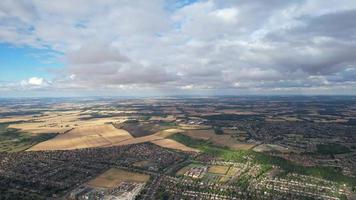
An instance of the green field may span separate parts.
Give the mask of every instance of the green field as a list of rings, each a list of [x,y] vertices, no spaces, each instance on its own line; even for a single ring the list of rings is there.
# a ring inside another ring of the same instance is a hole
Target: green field
[[[38,143],[49,139],[54,137],[57,134],[50,133],[46,134],[42,134],[34,136],[31,135],[20,131],[21,130],[11,128],[7,128],[9,124],[5,123],[0,123],[0,152],[16,152],[25,150],[34,145]]]
[[[352,186],[354,189],[356,186],[356,179],[343,175],[340,171],[330,167],[307,167],[299,165],[279,157],[271,156],[263,153],[255,152],[251,150],[233,150],[226,148],[214,146],[211,142],[202,140],[193,139],[188,136],[180,134],[171,135],[170,138],[186,145],[190,147],[196,148],[207,154],[218,157],[222,159],[227,161],[240,162],[245,162],[249,160],[256,163],[261,165],[263,169],[268,170],[271,165],[279,166],[285,173],[281,174],[281,176],[284,176],[289,173],[295,173],[302,174],[325,179],[336,182],[340,184],[346,184]]]
[[[159,122],[159,125],[162,126],[176,127],[178,125],[174,122]]]

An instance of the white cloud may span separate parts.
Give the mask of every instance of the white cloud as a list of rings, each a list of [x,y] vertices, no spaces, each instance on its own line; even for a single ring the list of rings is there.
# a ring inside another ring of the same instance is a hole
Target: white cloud
[[[356,4],[354,0],[302,1],[297,0],[249,1],[210,0],[194,2],[173,10],[167,9],[167,1],[161,0],[118,1],[114,0],[94,1],[81,0],[77,1],[64,0],[59,3],[47,1],[36,1],[5,0],[0,2],[0,41],[16,45],[26,45],[38,48],[50,48],[64,55],[60,59],[66,66],[55,71],[55,78],[50,81],[40,77],[33,77],[18,84],[28,88],[34,88],[87,89],[100,90],[149,88],[161,92],[205,90],[243,89],[256,91],[260,89],[273,91],[300,90],[295,88],[331,88],[354,87],[355,79],[353,75],[356,68],[356,24],[354,19],[356,15]]]
[[[237,21],[237,16],[238,12],[236,8],[224,8],[226,9],[222,9],[214,11],[213,14],[214,14],[219,18],[223,20],[225,22],[229,23],[233,23]]]
[[[33,77],[28,80],[28,84],[33,85],[42,85],[44,81],[44,79],[43,78]]]
[[[22,89],[25,89],[28,88],[26,89],[37,88],[35,89],[47,87],[51,85],[51,82],[48,81],[43,78],[39,77],[32,77],[26,80],[22,80],[20,83],[20,84],[22,87]]]
[[[190,90],[194,88],[194,85],[184,85],[186,86],[182,86],[181,89],[186,90]]]
[[[21,81],[21,85],[26,86],[40,86],[44,83],[44,79],[42,78],[34,77],[32,77],[27,80],[25,80]]]
[[[76,75],[74,74],[72,74],[68,77],[72,80],[74,80],[76,77]]]

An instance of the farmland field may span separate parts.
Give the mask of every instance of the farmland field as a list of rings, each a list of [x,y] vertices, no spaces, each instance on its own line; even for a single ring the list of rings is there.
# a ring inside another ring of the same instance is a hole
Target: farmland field
[[[94,179],[88,182],[88,185],[94,187],[108,188],[112,188],[116,186],[122,182],[133,182],[144,183],[148,181],[150,177],[149,175],[132,172],[120,169],[112,168],[100,175]]]
[[[123,129],[127,131],[134,137],[141,137],[151,135],[157,132],[162,130],[162,127],[158,124],[150,123],[146,122],[142,122],[131,120],[132,121],[129,120],[120,124],[114,124],[115,127],[119,129]]]
[[[167,148],[174,149],[178,150],[185,151],[199,152],[199,150],[192,148],[173,140],[169,139],[159,139],[161,140],[156,140],[150,141],[153,143],[162,147]]]
[[[27,149],[36,144],[49,139],[53,138],[56,134],[49,133],[37,135],[33,135],[13,128],[8,128],[9,124],[5,123],[1,123],[0,126],[0,152],[13,152],[22,151]]]
[[[114,128],[112,125],[108,124],[106,125],[102,125],[81,127],[71,130],[64,134],[60,134],[56,137],[50,140],[41,143],[32,147],[28,150],[34,151],[39,150],[64,150],[85,148],[111,146],[116,143],[121,142],[125,140],[131,139],[132,137],[127,131]]]
[[[87,126],[75,128],[74,129],[62,134],[60,134],[56,137],[47,141],[42,142],[28,149],[29,151],[50,150],[65,150],[87,148],[98,147],[102,147],[117,146],[149,142],[153,143],[162,147],[167,148],[183,151],[189,151],[198,152],[198,150],[184,145],[176,141],[170,139],[166,139],[166,137],[182,131],[178,129],[169,129],[161,131],[151,135],[140,137],[132,137],[130,133],[125,130],[116,128],[110,124],[104,124],[106,125]]]
[[[229,166],[225,166],[213,165],[214,166],[210,166],[208,169],[209,174],[210,173],[219,174],[223,175],[226,174],[229,169]]]
[[[79,110],[74,110],[70,111],[62,111],[44,112],[40,115],[26,116],[25,117],[19,116],[14,116],[1,119],[2,121],[7,122],[16,122],[18,123],[13,123],[8,127],[11,128],[20,129],[21,131],[33,134],[52,133],[63,133],[68,131],[74,128],[85,126],[99,125],[103,125],[109,123],[117,123],[125,120],[124,118],[118,117],[93,118],[89,120],[84,120],[83,118],[88,115],[87,113]]]
[[[213,129],[205,129],[201,130],[188,130],[185,132],[183,134],[196,139],[208,140],[212,142],[214,144],[218,146],[225,147],[230,147],[228,148],[239,150],[239,149],[243,150],[247,150],[252,148],[256,145],[255,144],[251,144],[241,143],[237,141],[229,135],[226,134],[222,135],[217,135]]]
[[[113,144],[113,146],[117,146],[124,145],[141,143],[145,142],[149,142],[153,143],[162,147],[174,149],[182,151],[191,151],[198,152],[199,150],[192,148],[173,140],[167,139],[165,139],[171,136],[182,131],[179,129],[168,129],[166,130],[160,131],[154,134],[146,136],[141,137],[133,138],[120,142]]]

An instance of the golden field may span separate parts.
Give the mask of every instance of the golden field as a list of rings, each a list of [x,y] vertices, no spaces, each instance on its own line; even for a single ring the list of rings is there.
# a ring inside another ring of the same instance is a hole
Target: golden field
[[[153,143],[162,147],[166,148],[175,149],[183,151],[192,152],[200,152],[194,148],[188,147],[176,141],[169,139],[159,139],[161,140],[156,140],[150,141]]]
[[[115,168],[112,168],[87,183],[88,185],[93,187],[108,188],[113,188],[123,182],[131,182],[144,183],[148,181],[150,177],[149,175],[137,173]]]
[[[151,142],[157,145],[167,148],[175,149],[183,151],[193,151],[197,152],[198,150],[188,147],[173,140],[167,139],[166,138],[173,134],[184,131],[180,129],[170,129],[158,131],[151,135],[139,137],[134,137],[129,132],[122,129],[115,128],[112,124],[116,124],[124,122],[128,118],[124,117],[107,117],[93,118],[91,114],[94,112],[90,111],[83,111],[79,109],[67,111],[48,111],[38,115],[30,115],[2,118],[0,121],[4,123],[10,123],[9,128],[19,129],[21,131],[33,135],[37,135],[47,133],[59,133],[56,137],[37,144],[28,149],[28,151],[55,150],[66,150],[86,148],[117,146],[147,142]],[[106,111],[101,111],[100,114],[112,114],[112,112]],[[170,116],[168,119],[175,119]]]
[[[114,117],[88,119],[82,120],[86,117],[90,117],[89,112],[75,111],[50,112],[45,112],[41,115],[27,116],[16,117],[6,118],[1,119],[0,122],[16,122],[23,121],[19,123],[12,124],[8,127],[11,128],[20,129],[21,131],[33,134],[50,133],[63,133],[77,127],[96,125],[102,125],[108,123],[118,122],[126,120],[124,119],[126,118]]]
[[[167,148],[175,149],[178,150],[192,152],[190,151],[199,152],[199,150],[192,148],[188,147],[185,145],[170,139],[166,139],[166,137],[168,137],[173,134],[182,132],[182,130],[178,129],[167,129],[169,130],[160,131],[152,135],[135,138],[132,138],[115,144],[112,146],[117,146],[124,145],[142,143],[146,142],[150,142],[162,147]]]
[[[30,148],[29,151],[48,150],[65,150],[85,148],[96,147],[100,147],[111,146],[119,142],[133,138],[127,131],[123,130],[117,129],[110,124],[105,125],[87,126],[79,127],[62,134],[60,134],[54,138],[40,143]]]
[[[216,165],[212,165],[214,166],[210,166],[208,169],[208,172],[211,173],[223,175],[226,174],[229,169],[229,166]]]
[[[113,125],[109,124],[105,124],[103,125],[97,125],[78,127],[71,130],[65,133],[59,135],[54,138],[40,143],[27,150],[29,151],[52,150],[65,150],[86,148],[99,147],[119,146],[124,145],[135,144],[147,142],[151,142],[162,147],[174,149],[184,151],[191,151],[198,152],[198,150],[188,147],[182,144],[170,139],[166,139],[166,137],[179,132],[183,131],[179,129],[170,129],[158,132],[152,135],[140,137],[132,137],[129,132],[122,129],[116,129]]]

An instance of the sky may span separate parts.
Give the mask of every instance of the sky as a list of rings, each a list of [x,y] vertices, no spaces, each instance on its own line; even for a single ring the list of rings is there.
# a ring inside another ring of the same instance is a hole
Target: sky
[[[144,96],[195,95],[272,95],[278,94],[307,95],[356,95],[356,0],[201,0],[64,0],[58,1],[36,0],[0,0],[0,97],[43,96]]]

